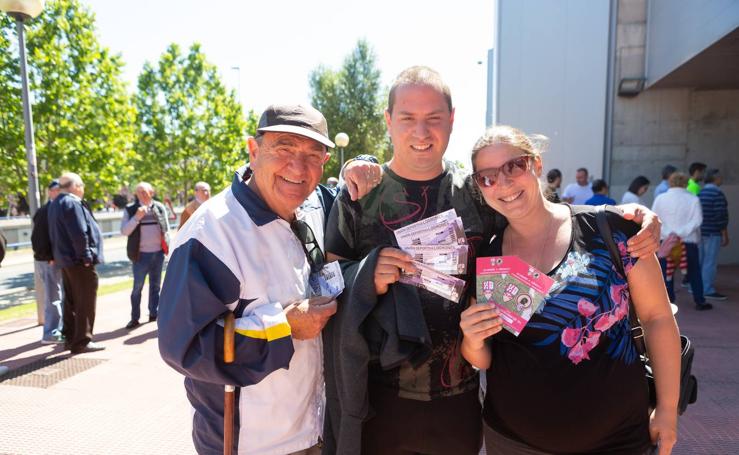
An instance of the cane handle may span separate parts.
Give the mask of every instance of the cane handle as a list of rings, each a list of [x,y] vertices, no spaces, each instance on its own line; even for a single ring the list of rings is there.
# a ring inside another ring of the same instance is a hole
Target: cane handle
[[[232,363],[234,360],[234,348],[235,326],[235,318],[233,312],[228,312],[224,319],[224,363]]]

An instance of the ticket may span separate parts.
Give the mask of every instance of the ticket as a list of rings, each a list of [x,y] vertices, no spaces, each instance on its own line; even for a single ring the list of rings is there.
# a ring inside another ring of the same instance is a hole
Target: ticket
[[[402,248],[406,246],[417,245],[460,244],[467,244],[461,217],[457,216],[454,208],[450,210],[426,219],[417,222],[399,229],[394,232],[398,245]]]
[[[327,263],[317,273],[311,273],[309,277],[309,283],[313,297],[320,296],[324,296],[337,297],[344,289],[345,285],[340,267],[338,261]]]
[[[402,273],[400,279],[401,283],[409,284],[431,292],[451,301],[458,302],[462,296],[466,285],[465,281],[449,275],[436,271],[431,267],[419,262],[414,262],[414,266],[418,269],[416,273]]]
[[[476,259],[477,269],[477,287],[476,294],[478,303],[495,303],[503,323],[503,327],[517,337],[524,329],[533,314],[539,311],[555,281],[544,273],[515,256],[502,256],[500,257],[481,257]]]
[[[438,272],[454,275],[455,274],[463,274],[466,272],[468,257],[468,246],[455,244],[443,244],[441,245],[413,245],[402,248],[403,250],[412,255],[415,261],[431,266]]]

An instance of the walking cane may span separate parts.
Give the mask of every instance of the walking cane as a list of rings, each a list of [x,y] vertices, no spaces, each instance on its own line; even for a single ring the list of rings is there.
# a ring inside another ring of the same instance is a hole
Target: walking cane
[[[231,455],[233,446],[233,427],[235,387],[232,385],[224,385],[224,430],[223,451],[224,455]],[[233,312],[229,312],[224,319],[224,364],[234,363],[234,357],[235,318]]]

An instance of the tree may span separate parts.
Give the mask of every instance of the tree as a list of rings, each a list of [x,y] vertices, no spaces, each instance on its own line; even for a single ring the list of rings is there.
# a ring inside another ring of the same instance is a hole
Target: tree
[[[208,63],[198,44],[193,44],[186,55],[181,53],[179,46],[171,44],[160,58],[156,66],[146,63],[138,80],[138,91],[134,100],[138,111],[135,166],[141,178],[152,182],[160,195],[181,193],[186,199],[194,183],[201,180],[208,181],[216,191],[230,182],[233,170],[247,158],[245,135],[247,122],[233,91],[227,91],[220,79],[215,67]]]
[[[322,65],[316,68],[310,75],[311,100],[314,107],[323,113],[328,122],[331,138],[340,131],[349,134],[350,141],[344,152],[345,160],[360,154],[375,154],[383,163],[389,149],[389,142],[386,137],[383,113],[384,101],[382,95],[386,92],[381,86],[381,73],[376,67],[376,57],[366,40],[360,40],[352,52],[346,57],[340,70],[334,71]],[[335,150],[335,157],[325,166],[324,177],[337,176],[340,168],[339,150]]]
[[[97,200],[117,191],[131,170],[127,164],[132,152],[134,110],[121,77],[122,65],[121,59],[100,45],[95,34],[94,15],[77,0],[53,0],[48,2],[43,14],[26,24],[29,73],[40,188],[65,171],[72,171],[81,175],[86,184],[86,199]],[[3,171],[0,175],[0,194],[26,193],[28,188],[21,102],[17,40],[14,21],[4,15],[0,20],[0,161]]]
[[[14,21],[6,15],[1,15],[0,20],[0,161],[3,170],[0,174],[0,211],[5,209],[8,204],[8,196],[27,187],[23,185],[25,177],[25,161],[21,104],[20,83],[18,60],[10,55],[17,55],[17,52],[10,52],[13,48],[11,41],[14,37]]]

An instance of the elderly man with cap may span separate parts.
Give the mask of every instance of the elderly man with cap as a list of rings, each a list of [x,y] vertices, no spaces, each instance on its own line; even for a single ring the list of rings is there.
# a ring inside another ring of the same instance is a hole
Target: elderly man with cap
[[[40,276],[43,288],[44,304],[44,320],[42,338],[42,344],[50,344],[63,343],[65,339],[62,334],[62,280],[61,269],[54,261],[51,241],[49,231],[48,211],[50,205],[60,192],[59,180],[55,179],[50,182],[47,189],[48,201],[33,215],[33,225],[31,239],[35,262],[36,273]]]
[[[321,267],[325,213],[321,192],[315,191],[332,147],[325,118],[313,107],[296,105],[272,105],[261,115],[256,137],[248,139],[250,173],[243,168],[237,171],[231,185],[195,212],[176,237],[161,294],[158,324],[160,353],[166,362],[185,376],[187,396],[194,410],[192,437],[198,454],[223,454],[223,384],[235,385],[238,404],[233,453],[318,453],[323,421],[323,392],[321,330],[336,308],[336,303],[331,297],[310,297],[309,275]],[[236,317],[235,360],[230,364],[223,364],[224,331],[222,318],[231,311]]]

